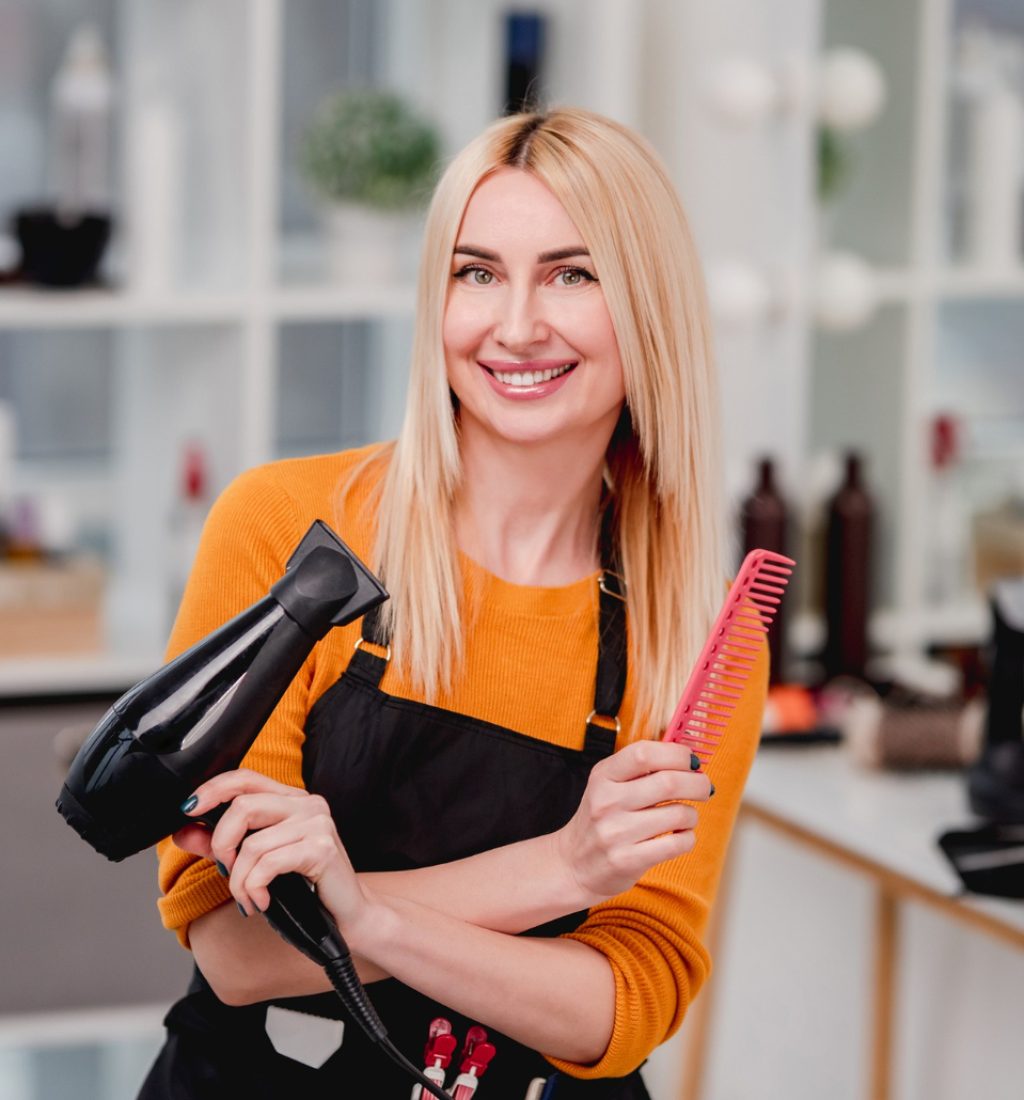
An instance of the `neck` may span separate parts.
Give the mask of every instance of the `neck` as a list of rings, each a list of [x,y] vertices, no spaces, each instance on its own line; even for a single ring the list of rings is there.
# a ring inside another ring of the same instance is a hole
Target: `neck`
[[[558,587],[578,580],[599,568],[598,525],[605,448],[591,445],[582,451],[577,442],[558,441],[541,445],[514,443],[469,431],[460,436],[463,475],[455,500],[455,534],[460,549],[489,572],[515,584]]]

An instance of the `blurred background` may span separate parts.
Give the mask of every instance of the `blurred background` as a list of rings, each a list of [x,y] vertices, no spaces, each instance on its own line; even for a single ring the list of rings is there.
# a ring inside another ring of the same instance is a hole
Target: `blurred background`
[[[584,105],[636,127],[662,155],[686,204],[706,267],[724,398],[726,485],[735,559],[750,545],[782,549],[800,562],[783,621],[773,637],[774,691],[749,798],[784,828],[746,820],[736,842],[717,937],[715,996],[644,1069],[655,1100],[677,1097],[1018,1097],[1024,1066],[1017,1030],[1024,1006],[1022,831],[1000,834],[1000,900],[958,897],[969,882],[935,842],[944,829],[1024,821],[1024,764],[994,802],[967,797],[992,724],[995,586],[1004,585],[1010,740],[1021,711],[1011,668],[1024,669],[1024,604],[1012,582],[1024,574],[1024,6],[1012,0],[555,0],[520,5],[480,0],[0,0],[0,708],[3,934],[0,938],[0,1095],[11,1100],[131,1097],[160,1039],[160,1016],[186,984],[190,959],[158,925],[154,861],[143,855],[114,868],[80,843],[51,809],[65,767],[110,700],[157,666],[206,510],[225,483],[250,464],[393,437],[402,417],[422,205],[440,164],[500,113],[528,103]],[[893,890],[921,901],[878,909]]]

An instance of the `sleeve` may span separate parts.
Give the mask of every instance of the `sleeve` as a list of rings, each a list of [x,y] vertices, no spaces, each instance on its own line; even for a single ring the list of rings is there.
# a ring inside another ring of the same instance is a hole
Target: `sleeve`
[[[295,504],[264,466],[243,474],[228,487],[211,508],[165,655],[171,659],[265,595],[272,584],[282,575],[286,562],[302,534]],[[157,845],[159,885],[162,895],[157,904],[165,927],[176,932],[182,945],[188,947],[188,924],[231,898],[228,887],[211,862],[180,850],[168,837]],[[260,771],[283,783],[301,787],[301,754],[312,669],[312,655],[298,674],[242,762],[245,767]]]
[[[654,1049],[675,1033],[711,969],[711,959],[701,940],[722,872],[743,789],[759,741],[767,684],[767,645],[763,648],[724,736],[706,768],[716,787],[715,797],[700,806],[696,845],[691,852],[651,868],[629,891],[593,907],[580,927],[566,936],[587,944],[608,957],[615,979],[615,1018],[609,1046],[600,1060],[589,1066],[549,1059],[556,1068],[570,1076],[588,1079],[624,1075],[638,1067]]]

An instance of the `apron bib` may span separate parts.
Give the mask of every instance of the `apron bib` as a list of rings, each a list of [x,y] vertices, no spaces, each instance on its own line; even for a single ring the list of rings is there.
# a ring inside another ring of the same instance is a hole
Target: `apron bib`
[[[596,715],[615,720],[626,682],[626,611],[616,575],[605,571],[600,578],[600,632],[594,707],[581,749],[563,748],[489,722],[385,694],[378,688],[388,661],[363,647],[362,641],[386,648],[373,612],[364,618],[361,639],[343,675],[313,706],[307,720],[303,764],[304,785],[328,800],[341,838],[356,871],[394,871],[439,864],[560,829],[578,809],[593,764],[614,752],[615,731],[593,722]],[[140,1093],[140,1099],[224,1097],[227,1090],[250,1100],[288,1095],[336,1100],[359,1094],[406,1100],[414,1082],[350,1021],[334,993],[239,1007],[220,1003],[197,968],[188,993],[167,1015],[168,1040]],[[447,1018],[460,1042],[445,1078],[450,1085],[459,1069],[461,1045],[474,1022],[392,978],[368,985],[368,993],[395,1046],[420,1069],[430,1023],[437,1017]],[[487,1027],[496,1053],[478,1088],[483,1100],[522,1100],[532,1078],[553,1076],[554,1068],[538,1053]],[[583,1081],[558,1074],[552,1098],[584,1097],[637,1100],[649,1097],[638,1072],[623,1078]],[[523,935],[555,936],[576,928],[587,915],[582,911],[530,930]]]

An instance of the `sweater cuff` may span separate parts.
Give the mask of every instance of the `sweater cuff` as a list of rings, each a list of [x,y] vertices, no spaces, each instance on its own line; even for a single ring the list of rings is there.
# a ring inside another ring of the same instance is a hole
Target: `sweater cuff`
[[[572,1063],[545,1055],[548,1062],[557,1070],[568,1076],[585,1080],[624,1076],[637,1067],[624,1068],[624,1060],[629,1057],[627,1032],[630,1022],[618,1008],[626,1002],[627,993],[625,976],[614,960],[605,955],[612,970],[615,988],[615,1002],[616,1008],[612,1034],[605,1052],[597,1062],[589,1064]],[[564,938],[576,939],[594,946],[590,938],[569,933]]]
[[[191,921],[230,900],[232,896],[226,879],[218,873],[213,863],[208,860],[198,860],[182,872],[176,883],[172,894],[159,898],[157,904],[164,927],[175,932],[182,946],[189,949],[188,929]]]

